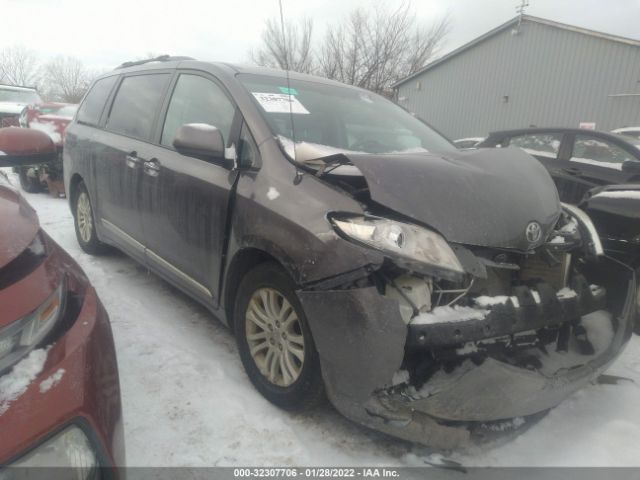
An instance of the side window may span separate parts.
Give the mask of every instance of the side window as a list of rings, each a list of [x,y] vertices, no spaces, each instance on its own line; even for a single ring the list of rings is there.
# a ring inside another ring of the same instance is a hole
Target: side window
[[[79,109],[77,119],[78,122],[92,125],[96,125],[99,123],[100,117],[108,97],[119,76],[115,75],[97,81],[90,90]]]
[[[161,144],[171,146],[176,133],[180,126],[189,123],[202,123],[214,126],[219,129],[226,144],[229,136],[235,112],[235,107],[219,86],[212,81],[200,76],[188,74],[181,74],[176,84],[167,112],[162,134]]]
[[[111,131],[143,140],[150,140],[156,114],[164,96],[165,89],[170,78],[170,74],[144,74],[124,78],[117,92],[106,126]]]
[[[573,162],[591,164],[606,168],[621,170],[622,164],[626,161],[636,161],[634,157],[618,146],[605,140],[585,135],[576,134],[571,160]]]
[[[238,157],[240,167],[249,167],[257,165],[259,157],[258,148],[248,128],[245,123],[243,123],[240,135]]]
[[[561,134],[526,134],[523,135],[512,137],[509,142],[509,146],[514,146],[522,148],[526,152],[530,154],[554,159],[557,158],[561,142],[562,136]]]

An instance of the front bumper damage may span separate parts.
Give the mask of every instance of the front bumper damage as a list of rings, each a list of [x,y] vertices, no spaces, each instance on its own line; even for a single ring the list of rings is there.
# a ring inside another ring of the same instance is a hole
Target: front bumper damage
[[[573,278],[571,286],[577,295],[564,299],[539,284],[536,297],[525,287],[513,292],[517,300],[491,306],[485,319],[423,324],[405,324],[401,315],[398,300],[381,295],[375,286],[328,291],[299,291],[321,361],[322,372],[330,401],[343,415],[361,424],[406,440],[444,449],[466,446],[477,440],[478,425],[488,422],[521,420],[554,407],[574,392],[597,378],[616,358],[630,337],[635,309],[636,281],[634,271],[610,257],[602,256],[589,261],[578,278]],[[398,372],[416,358],[428,359],[413,370],[423,370],[422,379],[410,378],[398,381]],[[548,337],[548,343],[527,347],[527,339],[533,335],[540,338]],[[603,286],[606,296],[589,286]],[[589,349],[579,340],[590,339]]]

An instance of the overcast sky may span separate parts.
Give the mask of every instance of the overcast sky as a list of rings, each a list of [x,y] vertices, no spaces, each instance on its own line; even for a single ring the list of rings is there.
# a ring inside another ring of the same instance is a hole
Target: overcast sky
[[[0,0],[1,27],[0,48],[10,45],[22,45],[35,51],[42,61],[60,54],[80,57],[88,66],[99,69],[109,69],[124,61],[140,58],[151,52],[160,54],[187,55],[204,60],[247,62],[249,49],[258,45],[265,18],[278,16],[278,0],[100,0]],[[640,0],[529,0],[528,14],[618,35],[640,39]],[[513,17],[518,0],[413,0],[419,17],[427,23],[448,14],[452,27],[445,46],[446,51],[453,49]],[[318,38],[328,22],[334,22],[353,8],[372,4],[375,0],[282,0],[285,18],[294,19],[307,16],[313,19]],[[386,0],[391,4],[400,0]]]

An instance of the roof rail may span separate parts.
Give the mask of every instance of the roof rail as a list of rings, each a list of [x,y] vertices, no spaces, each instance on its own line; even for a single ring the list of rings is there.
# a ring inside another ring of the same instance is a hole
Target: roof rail
[[[133,66],[141,65],[152,62],[165,62],[170,61],[191,60],[195,60],[194,58],[187,56],[177,56],[163,55],[152,58],[134,61],[125,62],[115,68],[118,69],[125,68]]]
[[[37,87],[35,86],[18,85],[7,83],[1,83],[0,81],[0,86],[11,87],[23,88],[25,89],[36,90],[37,92]]]

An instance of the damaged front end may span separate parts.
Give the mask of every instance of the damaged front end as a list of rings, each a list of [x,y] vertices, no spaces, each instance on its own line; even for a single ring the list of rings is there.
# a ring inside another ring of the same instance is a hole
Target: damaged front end
[[[414,225],[377,218],[332,216],[331,220],[337,233],[352,242],[383,251],[388,261],[365,278],[335,282],[331,290],[309,287],[298,292],[308,318],[321,361],[323,376],[331,402],[342,414],[369,427],[412,441],[439,448],[460,447],[494,430],[516,429],[528,418],[553,407],[598,376],[616,358],[630,337],[635,309],[635,274],[630,268],[603,253],[598,236],[587,214],[565,204],[555,223],[547,230],[524,233],[533,247],[523,250],[447,243],[441,235]]]

